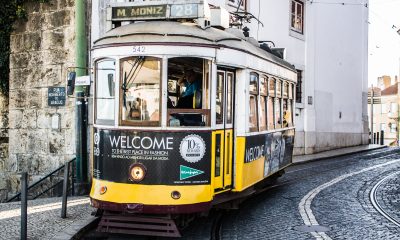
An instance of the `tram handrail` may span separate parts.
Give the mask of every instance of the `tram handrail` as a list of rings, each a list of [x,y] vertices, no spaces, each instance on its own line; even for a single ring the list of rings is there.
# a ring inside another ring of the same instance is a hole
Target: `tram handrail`
[[[29,191],[29,190],[37,186],[52,176],[56,173],[60,171],[66,167],[64,166],[69,166],[68,162],[69,163],[74,163],[72,162],[76,161],[76,158],[73,158],[65,164],[59,167],[51,172],[28,187],[28,193]],[[40,196],[52,189],[56,186],[63,181],[56,182],[58,183],[53,184],[49,187],[40,193],[36,196],[33,197],[33,199],[35,199]],[[20,199],[21,195],[21,191],[10,198],[5,201],[7,202],[11,202]]]

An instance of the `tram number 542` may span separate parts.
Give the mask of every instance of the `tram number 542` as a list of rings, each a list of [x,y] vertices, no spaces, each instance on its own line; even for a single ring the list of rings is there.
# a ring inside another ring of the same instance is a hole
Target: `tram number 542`
[[[145,50],[145,46],[133,46],[133,53],[144,53],[146,49]]]

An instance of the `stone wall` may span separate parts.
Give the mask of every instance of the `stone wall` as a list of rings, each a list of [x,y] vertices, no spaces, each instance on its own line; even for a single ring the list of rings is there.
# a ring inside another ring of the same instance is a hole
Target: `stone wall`
[[[7,186],[6,163],[8,159],[8,98],[0,94],[0,202],[1,202],[7,198],[7,194],[8,190]]]
[[[26,4],[28,20],[17,22],[15,26],[15,30],[11,37],[10,76],[9,112],[8,120],[9,156],[5,161],[0,160],[0,181],[2,172],[6,179],[6,186],[11,194],[19,190],[19,184],[20,172],[27,171],[32,182],[38,179],[74,157],[75,151],[74,120],[74,100],[67,98],[66,105],[62,107],[54,107],[48,106],[48,87],[64,87],[68,67],[74,66],[74,0],[50,0],[49,3],[30,3]],[[61,129],[51,129],[51,119],[54,114],[60,114]]]

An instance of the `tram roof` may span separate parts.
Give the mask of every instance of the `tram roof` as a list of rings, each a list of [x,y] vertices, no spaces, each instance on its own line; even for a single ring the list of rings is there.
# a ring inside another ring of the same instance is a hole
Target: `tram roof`
[[[199,26],[193,23],[184,23],[168,21],[149,21],[147,22],[140,22],[119,27],[111,30],[105,34],[105,36],[99,39],[94,42],[94,47],[108,46],[126,44],[135,42],[146,43],[188,43],[221,46],[232,48],[256,55],[267,60],[275,62],[285,67],[295,71],[294,66],[286,61],[248,42],[242,33],[238,34],[234,34],[232,29],[225,31],[214,28],[201,29]]]

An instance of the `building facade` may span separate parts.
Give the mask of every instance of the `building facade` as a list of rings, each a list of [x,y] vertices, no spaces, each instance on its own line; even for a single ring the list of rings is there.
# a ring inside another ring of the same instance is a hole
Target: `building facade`
[[[373,104],[371,106],[372,92],[372,88],[369,88],[368,114],[370,119],[370,129],[372,132],[371,138],[375,138],[375,142],[380,143],[380,138],[382,138],[382,131],[384,135],[383,140],[383,145],[394,146],[398,146],[399,126],[399,110],[398,112],[400,100],[398,81],[396,76],[393,85],[390,76],[383,76],[378,79],[378,87],[374,87]],[[373,107],[372,113],[370,112]],[[373,115],[371,119],[371,114]],[[379,139],[377,142],[377,138]]]
[[[286,59],[298,69],[298,80],[296,106],[296,131],[295,154],[308,154],[343,147],[359,145],[368,143],[368,129],[367,96],[368,80],[367,75],[368,57],[368,1],[351,0],[344,3],[332,4],[328,1],[276,0],[267,0],[265,1],[249,1],[249,11],[259,18],[264,26],[254,21],[250,24],[251,35],[260,41],[273,41],[276,48],[286,48]]]
[[[10,38],[10,45],[11,51],[10,55],[9,96],[2,101],[1,110],[1,129],[2,136],[0,160],[0,202],[11,196],[20,190],[20,177],[22,172],[28,172],[30,183],[34,182],[65,163],[75,157],[75,137],[74,116],[75,100],[67,97],[62,104],[53,104],[48,100],[52,90],[61,90],[65,87],[68,68],[75,66],[75,35],[74,0],[52,0],[47,3],[29,2],[24,5],[27,15],[27,19],[18,21],[14,24],[14,30]]]

